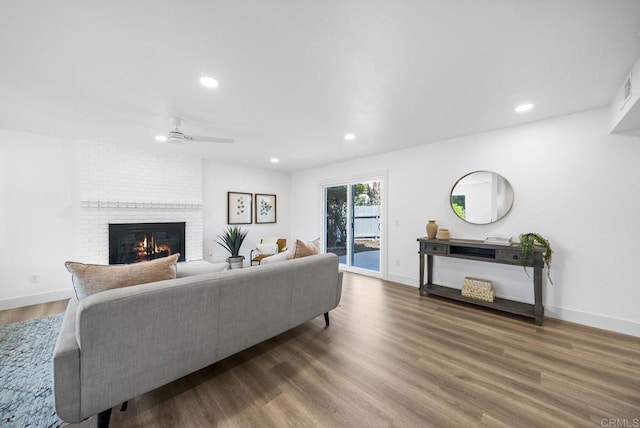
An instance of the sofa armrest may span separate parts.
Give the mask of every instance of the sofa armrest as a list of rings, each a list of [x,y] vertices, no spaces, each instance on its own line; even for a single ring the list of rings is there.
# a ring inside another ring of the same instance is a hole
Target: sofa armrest
[[[53,353],[54,381],[54,391],[56,411],[60,418],[67,422],[78,423],[82,421],[80,413],[81,392],[80,375],[80,349],[76,337],[76,318],[79,302],[74,296],[68,303],[61,327]]]

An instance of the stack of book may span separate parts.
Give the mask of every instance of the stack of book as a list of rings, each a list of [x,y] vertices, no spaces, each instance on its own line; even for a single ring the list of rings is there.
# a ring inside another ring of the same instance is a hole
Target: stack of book
[[[507,245],[505,246],[511,245],[512,241],[511,237],[505,237],[491,236],[486,238],[484,242],[488,244],[501,245]]]
[[[495,291],[491,281],[477,278],[466,277],[463,281],[463,284],[461,292],[462,296],[485,301],[493,302],[495,297]]]

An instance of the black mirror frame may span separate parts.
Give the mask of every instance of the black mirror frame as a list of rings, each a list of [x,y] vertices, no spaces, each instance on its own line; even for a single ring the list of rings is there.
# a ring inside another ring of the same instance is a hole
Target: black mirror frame
[[[470,224],[481,225],[486,225],[495,223],[506,217],[510,212],[513,206],[515,199],[515,193],[511,184],[504,176],[495,172],[486,170],[477,170],[466,174],[461,177],[455,182],[450,191],[449,196],[449,205],[456,217]],[[493,174],[501,178],[509,187],[511,189],[512,199],[511,203],[508,209],[500,217],[495,220],[490,221],[485,223],[479,223],[473,222],[461,217],[455,210],[453,204],[453,192],[456,187],[462,180],[471,175],[477,173],[488,173]]]

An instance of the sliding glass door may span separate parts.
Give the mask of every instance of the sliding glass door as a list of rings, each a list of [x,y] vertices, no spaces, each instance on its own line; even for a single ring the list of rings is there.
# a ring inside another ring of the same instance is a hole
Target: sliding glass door
[[[381,273],[381,231],[382,183],[381,179],[354,181],[342,184],[324,186],[325,232],[325,241],[326,251],[334,253],[339,256],[341,264],[356,271],[363,270],[363,273]]]

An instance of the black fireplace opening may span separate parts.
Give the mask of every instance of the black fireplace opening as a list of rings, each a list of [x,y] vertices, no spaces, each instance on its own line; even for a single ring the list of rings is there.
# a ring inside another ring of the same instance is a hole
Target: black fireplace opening
[[[126,264],[147,261],[171,255],[176,253],[180,253],[179,261],[185,261],[185,222],[173,222],[169,223],[143,223],[109,224],[109,264]]]

